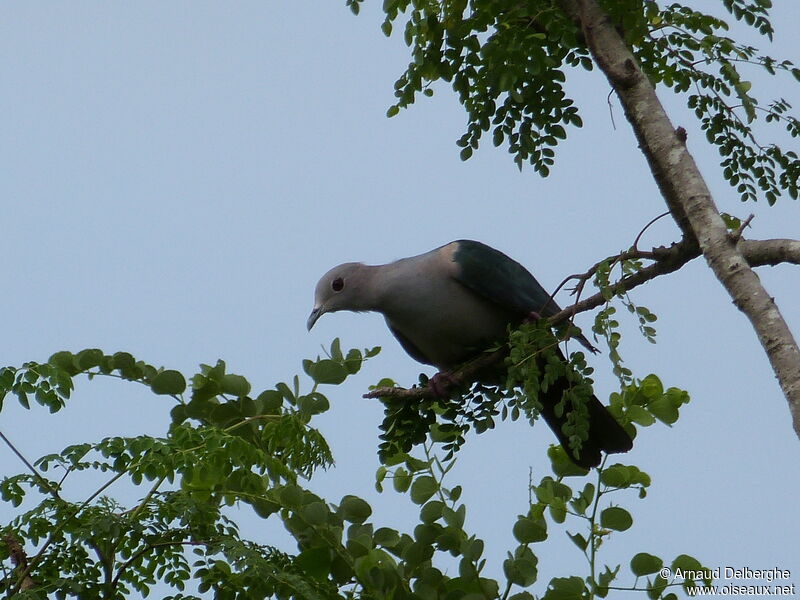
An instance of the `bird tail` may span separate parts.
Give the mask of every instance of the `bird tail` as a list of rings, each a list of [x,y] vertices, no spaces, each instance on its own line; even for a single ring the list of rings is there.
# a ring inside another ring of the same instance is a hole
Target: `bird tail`
[[[585,402],[588,413],[588,436],[582,443],[578,456],[571,447],[569,437],[563,430],[564,426],[568,421],[568,410],[561,411],[561,416],[557,415],[556,407],[561,401],[567,386],[556,383],[539,397],[542,404],[541,413],[548,425],[553,431],[570,458],[578,466],[588,469],[599,465],[602,458],[601,453],[621,453],[629,451],[633,444],[632,439],[622,426],[615,419],[604,405],[593,395]]]

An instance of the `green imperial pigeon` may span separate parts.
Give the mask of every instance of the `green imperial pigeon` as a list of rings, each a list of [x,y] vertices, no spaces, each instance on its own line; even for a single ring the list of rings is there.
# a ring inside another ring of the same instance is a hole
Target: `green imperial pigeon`
[[[409,355],[444,372],[452,370],[506,336],[509,325],[517,325],[527,319],[548,318],[561,310],[528,270],[498,250],[477,241],[458,240],[417,256],[401,259],[388,264],[371,266],[360,263],[345,263],[332,269],[322,277],[316,287],[314,307],[306,323],[309,331],[322,314],[343,310],[379,312],[383,315],[389,328]],[[589,433],[578,458],[572,455],[567,437],[562,430],[568,415],[557,416],[555,410],[568,384],[556,381],[540,398],[543,417],[575,463],[585,468],[596,466],[601,462],[601,451],[609,453],[625,452],[631,449],[633,441],[595,396],[588,401]],[[595,350],[584,336],[577,339],[590,350]]]

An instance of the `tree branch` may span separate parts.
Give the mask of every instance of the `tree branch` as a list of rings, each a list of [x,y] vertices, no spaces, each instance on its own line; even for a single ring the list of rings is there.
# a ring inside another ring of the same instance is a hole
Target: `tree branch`
[[[788,402],[796,433],[800,436],[800,349],[773,299],[763,287],[734,240],[730,237],[709,190],[681,135],[672,125],[651,84],[612,22],[595,0],[561,0],[562,7],[579,25],[584,34],[588,48],[618,96],[652,172],[673,217],[687,239],[696,241],[711,269],[730,295],[735,305],[748,317],[768,357]]]
[[[50,481],[43,477],[36,469],[12,443],[0,430],[0,437],[12,451],[25,465],[33,474],[36,478],[41,486],[43,488],[57,500],[61,500],[57,489],[52,486]]]
[[[796,265],[800,265],[800,240],[784,239],[770,239],[768,240],[744,240],[739,243],[739,250],[742,252],[750,266],[754,267],[761,266],[774,266],[783,263],[791,263]]]
[[[7,550],[12,562],[15,566],[17,571],[24,573],[20,580],[19,589],[23,591],[34,588],[36,584],[28,574],[28,559],[24,549],[16,537],[12,534],[8,534],[3,537],[3,542],[6,544]]]
[[[430,386],[409,388],[395,387],[377,387],[362,396],[365,398],[395,397],[408,398],[435,398],[446,391],[462,384],[474,381],[478,373],[486,367],[501,362],[507,353],[507,349],[505,347],[482,354],[458,368],[446,374],[434,389]]]
[[[687,239],[667,247],[654,248],[650,253],[655,262],[628,276],[624,277],[611,286],[616,292],[629,291],[659,276],[674,272],[696,257],[700,256],[700,250]],[[587,298],[571,305],[552,316],[549,320],[553,325],[558,324],[570,318],[575,314],[593,309],[606,303],[608,299],[601,291]],[[596,268],[596,264],[588,271],[593,273]],[[635,258],[635,256],[629,256],[626,258]]]

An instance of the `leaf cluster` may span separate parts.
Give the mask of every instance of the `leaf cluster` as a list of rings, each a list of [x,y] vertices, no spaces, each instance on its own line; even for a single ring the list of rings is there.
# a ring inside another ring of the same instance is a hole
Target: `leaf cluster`
[[[579,452],[583,441],[587,439],[589,422],[586,402],[593,397],[591,369],[587,364],[582,352],[573,352],[567,360],[558,348],[558,341],[545,322],[526,323],[510,332],[507,357],[503,367],[491,369],[478,381],[467,386],[453,389],[448,397],[382,397],[381,401],[385,407],[379,446],[379,459],[384,463],[391,461],[394,455],[403,455],[429,441],[443,450],[445,460],[452,458],[464,444],[470,431],[480,434],[495,428],[498,420],[517,420],[524,416],[532,425],[540,418],[543,396],[557,392],[561,396],[555,407],[556,415],[567,417],[563,430],[572,451]],[[623,374],[620,391],[611,395],[610,410],[627,428],[631,436],[637,435],[633,425],[648,426],[658,421],[670,425],[677,421],[680,407],[690,400],[687,393],[676,388],[665,389],[655,374],[638,381],[622,362],[618,352],[620,334],[613,330],[620,325],[610,317],[614,309],[609,307],[597,319],[609,334],[612,346],[612,362],[616,351],[615,371]],[[647,324],[656,319],[645,307],[632,307],[636,317]],[[390,387],[393,382],[384,379],[376,387]],[[421,374],[420,385],[429,386],[429,380]]]
[[[555,159],[555,147],[566,138],[569,127],[583,125],[577,106],[564,87],[568,68],[593,69],[594,63],[579,29],[557,0],[510,2],[503,0],[387,0],[382,4],[386,16],[381,28],[388,37],[398,28],[410,49],[411,61],[395,84],[396,101],[387,111],[389,118],[414,103],[418,94],[432,96],[437,80],[450,84],[468,116],[466,132],[457,140],[462,160],[468,160],[479,146],[484,133],[491,133],[494,146],[506,145],[519,169],[527,162],[542,176],[548,176]],[[800,137],[800,121],[789,113],[791,106],[783,97],[761,103],[754,94],[747,73],[755,68],[771,75],[784,72],[800,82],[800,70],[791,61],[775,59],[727,36],[728,22],[677,2],[662,6],[657,0],[605,0],[600,2],[624,37],[650,81],[684,96],[711,144],[718,148],[723,175],[744,201],[764,197],[771,205],[784,192],[797,199],[800,182],[800,159],[794,150],[783,150],[778,144],[759,141],[764,132],[753,128],[760,117],[766,125],[780,125],[791,138]],[[769,18],[770,0],[724,0],[723,5],[732,16],[771,40],[773,31]],[[360,0],[347,0],[347,4],[357,14]]]
[[[682,584],[685,590],[696,585],[696,581],[687,579],[681,583],[665,579],[659,572],[664,565],[663,559],[646,552],[635,553],[628,564],[634,578],[633,584],[625,585],[619,584],[621,565],[600,565],[599,550],[608,539],[631,528],[635,522],[631,512],[611,499],[629,491],[636,491],[639,498],[644,498],[651,483],[650,476],[635,466],[618,463],[608,466],[604,464],[597,468],[595,482],[573,479],[578,473],[561,448],[552,447],[549,452],[554,476],[544,476],[538,484],[531,484],[532,499],[528,514],[519,516],[514,528],[514,533],[518,540],[530,543],[544,541],[548,536],[548,523],[558,524],[577,523],[583,527],[582,531],[566,534],[586,559],[589,572],[586,577],[554,578],[549,584],[543,599],[607,597],[612,590],[646,592],[650,599],[674,600],[678,597],[667,589]],[[702,569],[698,560],[683,553],[672,562],[673,567]],[[647,578],[640,584],[641,577]],[[655,574],[653,578],[645,577]]]
[[[7,593],[35,597],[44,592],[55,597],[109,598],[148,593],[158,581],[183,592],[189,579],[194,579],[200,592],[211,590],[219,598],[284,597],[328,597],[335,593],[326,579],[312,576],[302,562],[271,547],[255,544],[241,537],[237,525],[222,514],[226,506],[245,505],[264,518],[277,514],[289,525],[293,511],[311,494],[299,487],[299,479],[310,477],[317,468],[333,464],[325,438],[309,424],[313,417],[328,409],[328,399],[316,389],[338,368],[349,374],[357,373],[364,359],[378,352],[352,350],[343,358],[336,341],[330,358],[306,361],[305,369],[315,375],[312,390],[302,394],[298,377],[255,395],[245,377],[227,372],[224,361],[202,367],[188,382],[180,372],[148,365],[126,353],[105,354],[96,349],[55,353],[46,364],[26,363],[23,367],[2,369],[2,394],[14,394],[26,409],[32,396],[53,411],[65,408],[77,376],[107,376],[140,383],[159,395],[171,396],[175,401],[170,429],[164,436],[108,437],[97,442],[72,445],[58,453],[46,455],[31,465],[32,472],[5,477],[0,482],[0,497],[16,507],[39,500],[33,509],[27,510],[3,528],[5,535],[33,553],[26,565],[7,572],[0,585]],[[107,473],[112,478],[88,499],[69,498],[64,483],[84,472]],[[137,505],[126,507],[101,493],[120,479],[150,488]],[[21,586],[29,575],[36,586],[22,593]],[[0,547],[0,558],[9,559],[9,544]],[[352,518],[352,502],[344,503],[345,518]]]
[[[613,18],[623,24],[626,38],[646,73],[654,83],[662,84],[680,94],[686,94],[687,104],[699,121],[708,141],[716,147],[720,155],[723,176],[737,191],[742,201],[755,200],[761,195],[772,205],[784,191],[797,200],[800,181],[800,160],[794,150],[783,150],[778,144],[762,144],[754,126],[760,115],[766,124],[780,124],[792,139],[800,136],[800,121],[788,113],[792,106],[782,97],[762,105],[754,94],[746,73],[755,67],[771,75],[784,71],[800,82],[800,71],[790,60],[779,60],[760,54],[757,48],[737,42],[726,34],[729,28],[725,20],[676,4],[661,8],[656,1],[644,2],[642,16],[633,23],[629,13],[622,11],[618,3],[605,3]],[[771,40],[773,32],[768,16],[771,0],[746,2],[727,0],[723,5],[737,20],[741,20]]]
[[[636,318],[638,328],[643,337],[650,343],[656,343],[656,331],[654,324],[657,320],[657,315],[644,306],[636,304],[622,286],[612,283],[611,276],[613,269],[618,266],[621,273],[621,280],[641,270],[643,266],[640,259],[628,259],[614,262],[605,261],[597,265],[594,275],[594,283],[606,301],[605,306],[596,313],[592,330],[596,338],[604,339],[608,347],[613,374],[617,377],[623,387],[633,383],[633,372],[624,363],[620,351],[621,338],[620,323],[616,316],[617,309],[613,302],[618,302]]]
[[[307,488],[303,481],[333,460],[323,437],[309,424],[329,406],[318,386],[342,381],[378,350],[342,352],[337,339],[324,357],[302,363],[313,384],[305,393],[298,377],[255,395],[245,377],[228,372],[224,362],[204,366],[190,379],[170,369],[157,368],[120,353],[107,355],[99,351],[59,352],[46,363],[5,369],[14,376],[5,383],[8,393],[37,397],[37,385],[61,393],[59,403],[46,402],[44,406],[63,408],[76,376],[108,376],[136,382],[175,402],[165,436],[114,437],[73,445],[35,461],[31,471],[1,479],[0,497],[16,508],[34,504],[1,528],[7,544],[0,544],[0,561],[9,561],[13,544],[25,548],[27,559],[4,571],[0,591],[18,598],[119,598],[148,595],[166,586],[176,592],[166,598],[298,598],[316,600],[339,598],[395,598],[401,600],[505,599],[533,600],[528,588],[538,581],[538,558],[534,545],[547,540],[552,528],[577,518],[586,531],[568,534],[589,561],[588,575],[551,579],[542,599],[606,596],[621,568],[599,570],[595,555],[610,534],[627,530],[634,522],[629,510],[606,502],[614,493],[636,489],[643,498],[651,478],[634,466],[617,464],[598,469],[596,483],[568,483],[587,472],[575,466],[560,446],[549,449],[552,472],[531,488],[530,507],[515,520],[511,533],[516,544],[504,557],[501,580],[485,576],[491,558],[484,555],[484,542],[466,529],[468,512],[460,487],[443,483],[455,464],[456,436],[445,426],[461,427],[460,418],[483,430],[494,427],[494,419],[535,415],[537,402],[511,393],[500,411],[484,398],[485,406],[451,414],[447,403],[427,407],[435,415],[422,441],[423,459],[400,450],[386,456],[375,477],[379,492],[388,481],[420,508],[418,523],[407,532],[373,523],[371,505],[351,493],[332,503]],[[648,376],[612,396],[610,409],[625,427],[648,426],[658,420],[673,424],[687,395],[675,389],[664,390],[657,376]],[[225,511],[230,506],[248,507],[263,519],[278,519],[297,544],[295,554],[248,540]],[[513,336],[508,371],[523,373],[533,344],[552,349],[554,338],[543,326],[529,325]],[[520,382],[533,390],[574,369],[578,388],[590,371],[576,358],[571,366],[555,367],[556,360],[541,358],[531,367],[540,381]],[[64,483],[86,472],[106,474],[111,479],[88,497],[74,498]],[[144,496],[130,507],[105,494],[119,479],[144,488]],[[641,552],[631,560],[631,573],[638,578],[650,575],[661,559]],[[623,589],[644,589],[655,599],[674,583],[655,578]],[[445,554],[458,562],[454,572],[439,566]],[[672,564],[700,564],[685,555]],[[436,455],[438,446],[446,451],[443,459]]]

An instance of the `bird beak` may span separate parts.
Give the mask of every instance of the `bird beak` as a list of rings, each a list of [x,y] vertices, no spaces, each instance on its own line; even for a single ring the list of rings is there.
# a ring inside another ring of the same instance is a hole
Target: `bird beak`
[[[320,306],[314,308],[311,313],[307,321],[307,329],[310,331],[316,322],[325,312],[324,307]]]

